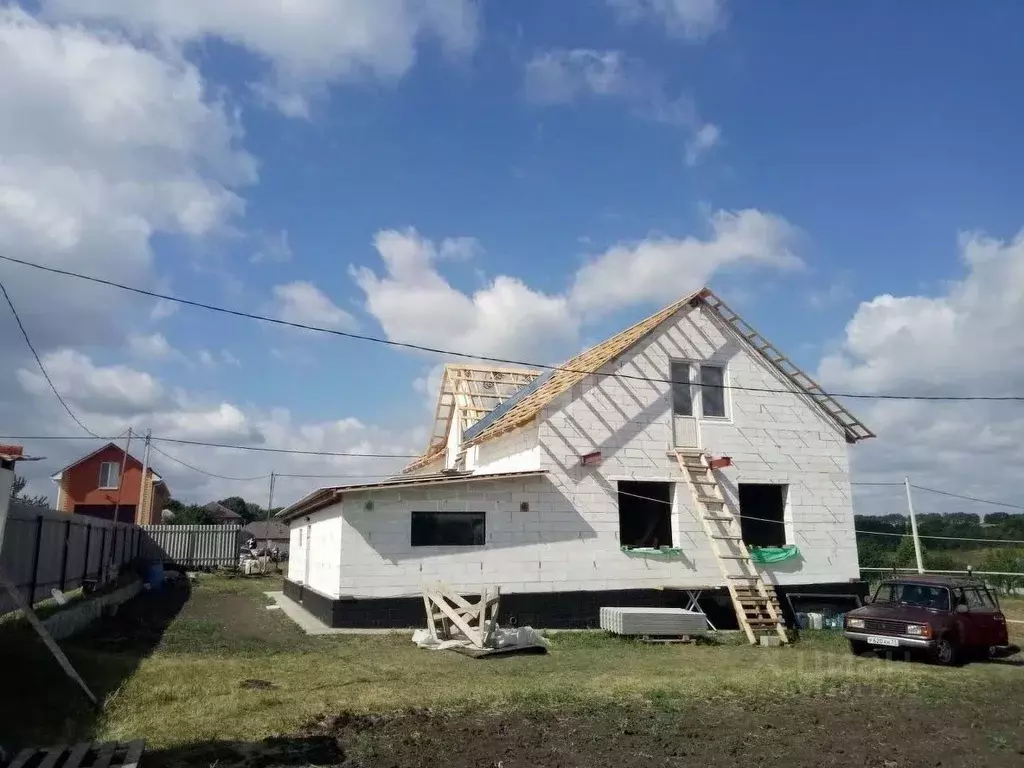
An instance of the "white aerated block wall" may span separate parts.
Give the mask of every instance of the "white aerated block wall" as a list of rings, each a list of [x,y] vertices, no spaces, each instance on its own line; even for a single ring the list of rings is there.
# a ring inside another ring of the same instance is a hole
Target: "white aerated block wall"
[[[338,504],[290,521],[290,544],[288,570],[288,580],[308,586],[327,596],[338,597],[342,554],[342,504]]]
[[[545,409],[540,424],[541,464],[565,495],[574,498],[582,516],[601,535],[587,542],[587,560],[599,563],[602,573],[629,586],[669,584],[723,584],[700,521],[693,515],[691,495],[674,457],[667,455],[674,444],[669,380],[671,359],[713,362],[726,365],[726,384],[760,389],[789,390],[789,385],[701,309],[685,311],[603,370],[638,378],[590,377]],[[767,580],[781,584],[844,582],[858,576],[846,443],[840,432],[803,396],[788,392],[755,392],[731,389],[726,394],[726,420],[701,420],[702,445],[714,456],[732,456],[733,466],[718,474],[731,509],[738,511],[737,483],[779,483],[788,485],[787,542],[799,545],[804,558],[763,569]],[[619,552],[616,489],[618,480],[676,481],[672,544],[684,548],[682,561],[668,569],[661,562]],[[599,466],[579,467],[579,457],[599,450],[604,458]]]

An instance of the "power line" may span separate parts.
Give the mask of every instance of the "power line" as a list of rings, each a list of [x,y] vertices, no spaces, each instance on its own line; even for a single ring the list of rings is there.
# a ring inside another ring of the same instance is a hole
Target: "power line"
[[[86,432],[94,438],[98,436],[88,428],[71,409],[56,388],[51,379],[27,332],[17,311],[2,282],[0,282],[0,289],[14,317],[23,337],[33,356],[42,374],[53,393],[70,417]]]
[[[316,456],[340,457],[377,458],[383,459],[396,458],[418,458],[420,454],[390,454],[376,453],[317,451],[297,449],[274,448],[259,446],[248,446],[161,437],[151,437],[155,441],[197,446],[211,447],[259,452]]]
[[[196,446],[259,452],[330,457],[355,458],[403,459],[418,458],[420,454],[395,454],[331,451],[319,451],[240,445],[152,436],[150,441],[156,441]],[[111,441],[118,438],[95,436],[91,437],[46,435],[23,436],[3,436],[2,439],[23,441],[44,440],[88,440],[95,439]]]
[[[151,449],[170,460],[188,469],[209,477],[222,480],[236,482],[246,482],[264,479],[270,476],[267,474],[248,478],[230,477],[217,474],[210,472],[192,465],[151,444]]]
[[[328,334],[344,338],[452,357],[550,370],[656,383],[678,383],[668,379],[640,376],[614,372],[604,373],[512,359],[461,352],[408,342],[403,342],[269,317],[151,291],[71,271],[48,266],[0,254],[2,260],[47,272],[100,284],[152,298],[168,301],[242,318],[288,327]],[[823,392],[826,396],[856,399],[912,401],[1002,401],[1015,402],[1024,401],[1024,395],[995,396],[908,395]],[[723,384],[701,384],[702,387],[777,394],[798,394],[791,390]]]
[[[919,539],[931,539],[957,541],[982,542],[996,544],[1024,544],[1024,540],[992,539],[940,536],[930,536],[918,535]],[[733,513],[734,518],[785,525],[787,521],[757,517],[738,513]],[[912,536],[914,534],[879,531],[865,531],[854,529],[854,534],[893,536],[904,538]],[[619,490],[618,494],[672,506],[672,502],[656,498]]]
[[[912,488],[945,496],[982,503],[1020,510],[1024,510],[1024,505],[1019,505],[964,495],[917,485],[911,484]]]

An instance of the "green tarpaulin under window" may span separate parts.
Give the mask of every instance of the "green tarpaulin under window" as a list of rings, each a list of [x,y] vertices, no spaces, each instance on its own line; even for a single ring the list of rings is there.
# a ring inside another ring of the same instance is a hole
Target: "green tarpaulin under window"
[[[799,548],[795,545],[790,545],[781,547],[752,547],[749,549],[751,558],[755,563],[770,564],[786,561],[800,556]]]
[[[673,548],[667,547],[663,548],[633,547],[623,546],[619,549],[628,554],[632,554],[649,556],[668,555],[678,555],[682,553],[681,548]]]

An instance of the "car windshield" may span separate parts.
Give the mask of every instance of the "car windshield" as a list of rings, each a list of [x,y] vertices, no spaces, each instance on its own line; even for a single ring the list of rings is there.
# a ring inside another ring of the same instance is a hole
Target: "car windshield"
[[[908,583],[887,582],[882,584],[876,592],[873,602],[916,606],[938,610],[949,611],[949,593],[946,587]]]

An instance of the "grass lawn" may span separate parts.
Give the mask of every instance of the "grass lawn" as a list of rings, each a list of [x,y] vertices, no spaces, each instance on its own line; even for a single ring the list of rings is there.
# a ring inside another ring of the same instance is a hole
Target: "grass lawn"
[[[33,636],[6,626],[0,636],[4,665],[15,672],[5,688],[0,714],[0,744],[53,743],[87,735],[101,739],[146,738],[149,745],[188,764],[230,764],[212,753],[181,753],[185,746],[257,741],[280,735],[329,730],[340,743],[342,732],[355,739],[366,754],[398,744],[420,744],[414,735],[469,727],[489,735],[489,744],[506,739],[518,750],[523,723],[538,716],[546,723],[562,721],[592,747],[588,759],[600,761],[609,730],[626,721],[648,723],[623,742],[659,722],[658,735],[714,715],[703,729],[726,738],[732,723],[763,713],[769,728],[785,727],[776,710],[788,707],[802,718],[832,717],[832,730],[859,735],[866,719],[913,705],[935,719],[937,733],[949,731],[951,718],[967,719],[962,727],[975,751],[990,746],[994,757],[1023,755],[1024,664],[1019,656],[999,663],[976,663],[960,669],[852,657],[841,637],[831,633],[805,633],[798,643],[779,649],[752,648],[736,640],[717,645],[645,645],[593,633],[552,633],[549,655],[474,660],[453,653],[418,650],[406,634],[307,637],[278,610],[268,610],[264,591],[279,588],[273,580],[209,576],[158,598],[145,594],[64,647],[86,680],[106,698],[103,713],[92,713]],[[413,764],[430,749],[413,749],[402,764]],[[1008,612],[1024,613],[1024,599],[1006,602]],[[1012,625],[1017,643],[1024,643],[1024,625]],[[747,722],[736,737],[759,727]],[[854,712],[861,713],[856,725],[847,722]],[[543,756],[531,755],[532,763],[544,764]],[[903,748],[897,733],[892,749]],[[440,755],[452,745],[437,744]]]

